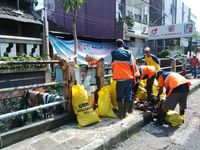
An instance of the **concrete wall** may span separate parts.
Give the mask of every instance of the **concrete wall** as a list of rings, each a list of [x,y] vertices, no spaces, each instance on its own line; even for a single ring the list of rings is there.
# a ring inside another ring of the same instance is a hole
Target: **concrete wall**
[[[115,22],[116,15],[115,10],[116,4],[115,0],[89,0],[84,4],[78,12],[77,23],[77,31],[78,35],[82,35],[86,36],[104,38],[116,38],[115,29],[116,31]],[[72,14],[67,14],[63,11],[62,4],[62,3],[55,0],[45,0],[45,6],[47,7],[48,11],[48,19],[65,28],[68,32],[72,33]]]

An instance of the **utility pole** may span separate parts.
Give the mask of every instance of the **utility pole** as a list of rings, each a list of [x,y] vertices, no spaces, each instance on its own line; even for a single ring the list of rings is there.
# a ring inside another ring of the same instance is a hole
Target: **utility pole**
[[[189,55],[191,58],[192,52],[192,37],[190,37],[189,44],[188,49],[189,47]]]
[[[49,47],[49,33],[48,26],[47,13],[46,8],[43,8],[43,47],[46,60],[50,60]],[[47,64],[47,69],[45,75],[45,81],[46,83],[51,82],[51,69],[50,64]]]

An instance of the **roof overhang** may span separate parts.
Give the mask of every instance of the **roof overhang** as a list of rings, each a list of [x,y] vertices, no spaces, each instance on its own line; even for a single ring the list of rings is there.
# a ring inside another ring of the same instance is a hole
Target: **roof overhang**
[[[5,19],[13,20],[22,22],[27,23],[31,23],[41,25],[43,25],[42,22],[41,22],[38,20],[34,20],[23,18],[19,16],[17,17],[8,15],[0,14],[0,18]]]

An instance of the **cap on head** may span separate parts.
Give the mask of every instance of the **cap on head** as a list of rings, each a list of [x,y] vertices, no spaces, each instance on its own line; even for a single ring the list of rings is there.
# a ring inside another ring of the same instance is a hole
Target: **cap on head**
[[[124,45],[124,41],[121,39],[117,39],[116,42],[116,46],[119,47],[123,47]]]
[[[150,49],[151,48],[147,47],[143,50],[146,52],[150,51]]]

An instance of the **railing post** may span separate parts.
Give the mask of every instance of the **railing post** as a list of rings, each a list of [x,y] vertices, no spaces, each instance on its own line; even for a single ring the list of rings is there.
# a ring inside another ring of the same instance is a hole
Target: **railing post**
[[[72,103],[72,87],[75,83],[75,77],[74,66],[74,62],[70,62],[70,64],[69,62],[64,72],[64,80],[68,81],[68,83],[65,87],[64,85],[64,97],[67,99],[66,110],[70,112],[73,112]]]
[[[105,70],[104,66],[105,68],[104,62],[103,60],[103,62],[99,62],[97,65],[97,69],[96,74],[97,80],[96,78],[97,82],[97,88],[100,88],[104,86],[104,79],[105,81],[104,77],[104,73],[105,75],[104,71],[105,73],[104,68]]]
[[[176,72],[176,59],[171,59],[171,63],[172,69],[171,71]]]
[[[67,58],[62,58],[62,56],[54,55],[54,59],[59,60],[60,62],[59,64],[63,71],[63,78],[65,82],[66,80],[67,84],[64,85],[64,97],[67,101],[66,105],[65,106],[65,110],[69,112],[72,112],[73,111],[72,104],[72,87],[75,83],[75,79],[74,66],[74,62],[68,62],[70,61],[65,59]]]
[[[186,76],[186,64],[185,59],[183,62],[182,73],[183,71],[182,75],[185,76]]]

